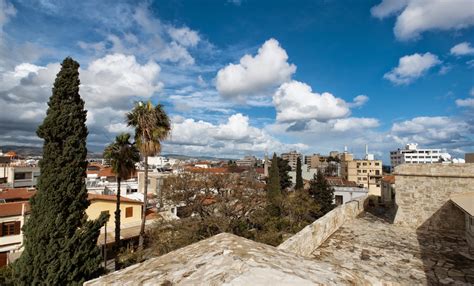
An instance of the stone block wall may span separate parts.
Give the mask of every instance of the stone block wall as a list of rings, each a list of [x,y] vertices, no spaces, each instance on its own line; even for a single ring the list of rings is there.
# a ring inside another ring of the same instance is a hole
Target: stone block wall
[[[397,211],[394,222],[396,224],[409,227],[416,229],[421,228],[426,228],[432,230],[453,230],[460,231],[464,230],[464,214],[450,200],[450,196],[459,193],[474,192],[474,164],[443,164],[408,164],[400,165],[395,168],[395,190],[396,194],[395,201]]]
[[[368,202],[367,196],[364,196],[337,207],[311,224],[302,229],[301,231],[289,238],[276,248],[305,256],[310,256],[312,252],[320,246],[323,242],[343,225],[343,223],[356,217],[364,211],[364,208]]]

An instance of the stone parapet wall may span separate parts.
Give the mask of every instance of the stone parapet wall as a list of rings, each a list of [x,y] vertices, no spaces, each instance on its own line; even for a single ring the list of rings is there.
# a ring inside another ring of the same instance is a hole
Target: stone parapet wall
[[[318,247],[347,221],[356,217],[364,211],[364,207],[368,202],[367,196],[364,196],[337,207],[311,224],[302,229],[302,230],[289,238],[277,247],[279,249],[288,251],[305,256],[310,256],[314,250]]]
[[[464,214],[450,201],[450,197],[455,194],[470,192],[474,192],[474,164],[406,164],[395,167],[395,190],[396,194],[395,201],[397,211],[394,222],[396,224],[417,229],[421,227],[433,230],[455,230],[460,231],[464,230]]]

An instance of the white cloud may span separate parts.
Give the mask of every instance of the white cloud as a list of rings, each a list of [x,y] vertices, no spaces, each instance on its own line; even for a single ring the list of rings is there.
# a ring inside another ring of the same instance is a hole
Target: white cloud
[[[349,106],[352,107],[360,107],[364,105],[369,101],[369,97],[365,95],[357,95],[353,100],[353,102],[349,103]]]
[[[407,40],[419,37],[421,33],[433,30],[457,30],[474,25],[474,12],[472,0],[384,0],[379,4],[370,9],[373,16],[379,18],[384,18],[393,15],[398,15],[394,29],[395,36],[401,40]]]
[[[330,119],[346,117],[351,113],[348,105],[344,100],[335,97],[331,94],[326,92],[321,94],[317,93],[313,93],[311,87],[304,83],[296,81],[292,81],[287,83],[282,84],[275,93],[273,97],[273,102],[277,112],[277,121],[282,122],[291,122],[305,120],[315,119],[319,121],[325,121]]]
[[[14,6],[6,0],[0,0],[0,38],[3,31],[3,26],[8,22],[10,18],[16,15],[16,10]]]
[[[474,98],[467,98],[465,99],[457,99],[455,102],[457,106],[462,107],[474,107]]]
[[[193,47],[197,45],[200,40],[199,34],[195,31],[192,30],[187,27],[180,28],[176,28],[172,26],[168,27],[168,32],[172,39],[179,43],[180,44],[186,47]]]
[[[457,99],[455,102],[458,107],[463,107],[474,108],[474,98],[467,98],[465,99]],[[474,87],[471,89],[469,93],[470,96],[474,96]]]
[[[450,49],[450,53],[457,56],[472,55],[474,54],[474,48],[472,47],[471,47],[470,43],[466,42],[463,42],[456,45]]]
[[[292,148],[303,150],[308,147],[303,144],[285,144],[273,137],[263,130],[250,125],[248,117],[238,113],[229,117],[225,123],[219,124],[214,124],[201,120],[197,121],[193,119],[185,119],[181,117],[177,117],[173,118],[172,135],[170,139],[167,143],[166,152],[177,151],[190,154],[210,154],[222,156],[232,156],[250,154],[261,154],[267,150],[281,152]]]
[[[351,130],[357,129],[361,129],[374,128],[379,126],[379,122],[377,119],[371,118],[359,118],[351,117],[349,118],[337,119],[329,123],[334,123],[333,128],[335,131],[344,132]]]
[[[81,82],[81,93],[84,97],[88,106],[94,107],[98,107],[106,105],[113,106],[118,106],[129,105],[131,97],[149,98],[156,92],[160,90],[162,85],[158,80],[160,69],[159,65],[152,61],[142,65],[137,62],[134,56],[128,56],[121,54],[112,54],[96,60],[90,63],[86,70],[80,70]]]
[[[241,58],[239,64],[231,64],[218,71],[216,79],[216,87],[220,94],[224,96],[239,96],[258,93],[266,90],[289,80],[296,70],[296,66],[288,63],[288,56],[286,52],[280,45],[278,41],[274,39],[269,39],[259,49],[257,54],[254,56],[248,54]]]
[[[437,65],[441,63],[437,56],[428,52],[424,54],[420,54],[416,53],[412,55],[408,55],[403,57],[399,59],[399,65],[384,75],[384,78],[391,81],[393,83],[398,85],[403,84],[408,84],[412,82],[418,78],[424,75],[428,70]]]
[[[471,128],[468,123],[458,118],[441,116],[437,116],[435,117],[418,117],[408,120],[402,122],[394,123],[390,131],[391,137],[400,144],[404,144],[412,142],[427,146],[436,145],[443,145],[452,144],[463,140],[467,135],[472,133]]]

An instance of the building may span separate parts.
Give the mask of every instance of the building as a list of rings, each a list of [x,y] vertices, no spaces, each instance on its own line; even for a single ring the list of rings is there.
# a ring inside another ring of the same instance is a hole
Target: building
[[[384,205],[388,206],[392,206],[395,202],[395,187],[394,189],[395,181],[395,176],[393,175],[387,175],[382,177],[382,182],[381,180],[382,185],[381,194],[381,200]]]
[[[23,241],[23,235],[22,228],[25,222],[26,218],[30,211],[28,202],[22,201],[24,202],[15,202],[1,203],[0,206],[0,267],[8,264],[13,261],[13,257],[11,255],[20,251]],[[16,257],[19,255],[12,255]]]
[[[296,151],[291,151],[287,153],[282,153],[281,156],[282,159],[288,161],[288,163],[292,170],[296,170],[297,160],[299,157],[301,161],[302,164],[303,162],[303,158],[302,154],[301,154]]]
[[[317,174],[318,170],[316,169],[310,168],[308,165],[304,164],[302,166],[302,179],[308,181],[313,179],[315,174]],[[293,171],[289,171],[288,174],[290,176],[292,184],[296,184],[296,170],[291,170]]]
[[[466,153],[465,156],[465,163],[474,163],[474,153]]]
[[[358,185],[368,189],[369,191],[369,195],[381,196],[382,163],[382,160],[375,160],[373,154],[369,154],[367,149],[366,152],[366,157],[362,160],[357,160],[353,159],[353,155],[345,151],[341,158],[341,176],[345,179],[349,181],[355,181]]]
[[[452,160],[450,154],[441,152],[441,149],[419,149],[417,144],[411,143],[406,145],[404,149],[399,149],[390,152],[390,157],[392,169],[393,168],[398,165],[403,164],[420,164],[435,163]]]
[[[111,231],[115,229],[115,221],[116,199],[116,195],[97,195],[88,193],[88,199],[90,203],[89,207],[86,209],[86,213],[89,219],[93,220],[98,218],[102,212],[106,212],[110,215],[109,219],[107,223],[107,231]],[[121,197],[121,202],[120,206],[121,214],[121,228],[126,228],[130,226],[135,226],[141,224],[142,213],[142,209],[143,203],[140,201],[129,199],[130,198]]]
[[[368,192],[368,189],[361,187],[355,182],[346,180],[340,177],[325,177],[328,183],[334,190],[334,203],[337,205],[341,205],[351,201],[357,198],[367,196]]]
[[[309,166],[309,168],[315,169],[323,167],[324,169],[327,165],[327,157],[319,154],[314,154],[310,155],[306,155],[305,158],[304,163]]]
[[[14,188],[35,187],[37,183],[37,180],[40,174],[40,168],[37,166],[33,166],[26,164],[4,164],[0,166],[0,186],[4,186],[10,188]]]
[[[244,158],[237,160],[236,161],[236,165],[240,167],[254,167],[257,163],[257,158],[254,156],[245,156]]]
[[[30,205],[28,200],[37,192],[33,189],[15,188],[17,189],[4,189],[0,190],[0,267],[10,263],[20,256],[23,245],[23,235],[22,228],[30,213]],[[89,219],[97,219],[103,211],[110,214],[109,220],[106,226],[102,227],[100,237],[99,235],[98,244],[104,244],[107,236],[107,244],[114,242],[115,219],[114,213],[116,208],[116,195],[106,195],[88,194],[89,206],[85,211]],[[140,230],[143,202],[123,197],[121,197],[121,237],[125,240],[138,237]],[[148,220],[147,225],[151,224],[153,220]],[[104,234],[107,230],[107,235]]]

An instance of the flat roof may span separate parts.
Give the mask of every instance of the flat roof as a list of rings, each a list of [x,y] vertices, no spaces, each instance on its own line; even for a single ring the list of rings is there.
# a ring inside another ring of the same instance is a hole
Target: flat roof
[[[470,192],[472,193],[466,193],[454,195],[451,197],[451,201],[457,205],[460,208],[471,216],[474,216],[474,192]]]

